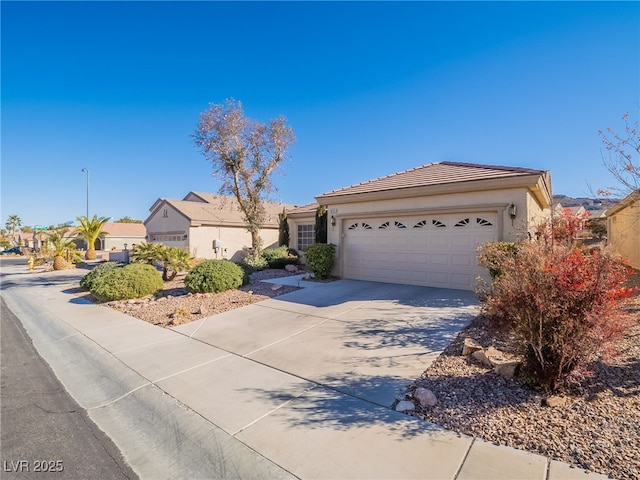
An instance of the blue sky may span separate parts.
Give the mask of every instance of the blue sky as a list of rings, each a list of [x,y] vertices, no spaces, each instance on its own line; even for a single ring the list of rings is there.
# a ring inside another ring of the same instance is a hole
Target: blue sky
[[[229,2],[1,2],[2,65],[1,226],[14,213],[27,225],[64,223],[86,213],[86,175],[80,169],[89,168],[89,215],[145,219],[156,198],[183,198],[190,190],[216,192],[220,184],[211,177],[211,167],[190,138],[202,110],[231,97],[241,101],[248,116],[264,122],[280,114],[286,117],[298,136],[289,159],[274,180],[279,190],[273,200],[300,205],[314,201],[314,195],[424,164],[445,160],[551,170],[554,193],[589,197],[589,185],[595,189],[615,184],[602,165],[600,128],[624,129],[621,117],[626,111],[637,119],[640,100],[640,5],[636,2]]]

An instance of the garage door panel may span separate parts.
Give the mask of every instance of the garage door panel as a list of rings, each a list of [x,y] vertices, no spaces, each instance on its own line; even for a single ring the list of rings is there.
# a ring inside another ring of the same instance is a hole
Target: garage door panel
[[[472,290],[476,276],[486,275],[485,268],[478,266],[476,249],[478,245],[497,239],[496,214],[477,214],[440,215],[360,220],[354,220],[350,225],[357,223],[361,228],[347,230],[345,238],[346,246],[344,264],[346,278]],[[372,228],[363,227],[364,223]]]
[[[429,256],[429,262],[427,262],[431,265],[448,265],[449,263],[449,255],[445,254],[432,254],[430,255]]]
[[[428,247],[433,248],[446,248],[449,243],[449,236],[447,235],[438,234],[428,237]]]
[[[474,265],[476,257],[468,254],[451,254],[451,265],[456,266],[462,266],[469,267]]]

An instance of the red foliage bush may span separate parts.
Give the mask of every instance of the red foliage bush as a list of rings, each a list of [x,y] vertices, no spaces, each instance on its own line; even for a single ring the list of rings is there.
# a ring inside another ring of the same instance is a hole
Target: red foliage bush
[[[543,388],[553,391],[564,388],[574,372],[584,371],[587,364],[597,354],[610,355],[612,342],[619,338],[629,326],[629,319],[620,308],[623,298],[632,294],[632,290],[623,288],[628,273],[625,266],[617,260],[596,251],[589,253],[573,248],[566,243],[550,246],[541,243],[519,243],[512,249],[495,249],[489,244],[482,250],[479,258],[483,265],[500,271],[482,302],[484,312],[499,319],[512,330],[518,341],[524,360],[521,371],[534,379]]]

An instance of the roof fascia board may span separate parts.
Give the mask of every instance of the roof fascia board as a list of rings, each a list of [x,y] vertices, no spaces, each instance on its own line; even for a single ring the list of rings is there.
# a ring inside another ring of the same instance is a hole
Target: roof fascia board
[[[375,192],[369,192],[344,195],[321,195],[316,198],[319,204],[326,206],[343,203],[357,203],[365,201],[386,200],[400,198],[431,196],[441,194],[464,193],[477,191],[498,190],[509,188],[525,187],[533,190],[537,187],[541,174],[527,174],[517,176],[494,179],[475,180],[463,182],[453,182],[442,184],[426,186],[393,189]]]
[[[608,217],[617,213],[626,208],[630,206],[636,201],[640,201],[640,189],[633,192],[623,199],[617,204],[613,207],[605,212],[605,216]]]

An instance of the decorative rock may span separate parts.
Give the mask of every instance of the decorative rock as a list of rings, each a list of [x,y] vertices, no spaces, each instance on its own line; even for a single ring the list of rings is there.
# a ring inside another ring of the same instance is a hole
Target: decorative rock
[[[430,390],[425,388],[420,387],[415,390],[414,394],[414,398],[419,402],[422,407],[432,407],[437,405],[438,401],[434,393]]]
[[[474,351],[482,350],[482,346],[472,339],[470,338],[465,338],[462,353],[463,356],[467,356],[471,355]]]
[[[410,411],[416,410],[415,409],[415,405],[410,401],[401,401],[396,405],[395,410],[399,412]]]
[[[494,365],[494,372],[506,378],[513,378],[516,374],[522,362],[516,361],[505,361]]]
[[[490,345],[485,351],[485,355],[493,367],[494,366],[504,363],[506,359],[503,353],[494,347]]]
[[[282,288],[282,285],[280,284],[274,284],[271,286],[271,290],[274,291],[276,291]]]
[[[298,270],[297,266],[289,264],[288,264],[286,265],[285,266],[285,270],[290,273],[297,273],[298,271]]]
[[[543,406],[552,407],[562,407],[566,405],[568,400],[566,397],[562,396],[551,396],[543,399],[542,398],[542,402],[541,402]]]
[[[198,315],[205,315],[207,314],[207,310],[205,306],[203,305],[201,305],[195,313]]]
[[[494,366],[492,364],[487,357],[484,351],[485,350],[479,350],[472,353],[471,356],[473,358],[477,361],[485,366],[490,367]]]

